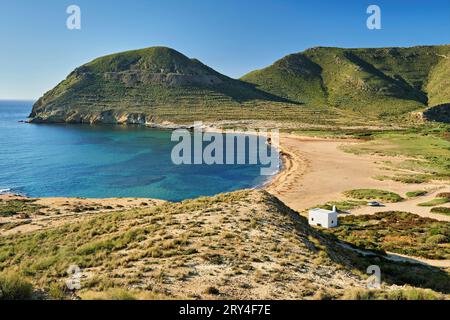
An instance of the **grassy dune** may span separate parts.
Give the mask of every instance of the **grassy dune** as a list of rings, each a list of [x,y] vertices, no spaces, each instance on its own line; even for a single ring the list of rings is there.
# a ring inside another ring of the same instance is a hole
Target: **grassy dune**
[[[92,213],[64,225],[50,226],[46,229],[0,237],[0,286],[10,286],[9,295],[29,294],[29,284],[34,288],[30,297],[39,298],[68,299],[74,296],[65,287],[69,265],[78,265],[81,269],[81,288],[75,295],[87,299],[169,299],[176,298],[199,299],[302,299],[343,298],[349,287],[364,289],[367,265],[378,264],[383,270],[385,285],[382,292],[389,293],[391,284],[406,285],[432,289],[447,294],[448,290],[441,285],[450,278],[446,272],[414,265],[384,261],[377,257],[363,257],[336,244],[335,239],[309,226],[304,218],[282,204],[279,200],[265,192],[245,190],[211,197],[159,205],[154,207],[103,213]]]

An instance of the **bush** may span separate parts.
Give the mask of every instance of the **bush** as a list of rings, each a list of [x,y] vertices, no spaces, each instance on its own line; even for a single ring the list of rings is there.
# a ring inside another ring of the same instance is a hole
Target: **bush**
[[[17,274],[15,273],[5,273],[0,275],[0,300],[28,300],[32,298],[33,292],[33,288],[31,284],[26,280]]]
[[[430,212],[433,213],[448,215],[450,215],[450,208],[446,207],[436,207],[432,208]]]
[[[427,194],[427,192],[423,190],[418,190],[414,191],[408,192],[407,191],[406,196],[411,198],[416,197],[422,196]]]
[[[56,300],[65,300],[67,297],[64,286],[57,284],[52,284],[49,289],[48,294],[51,299]]]
[[[411,288],[389,291],[386,299],[391,300],[439,300],[444,299],[442,295],[429,289]]]
[[[347,300],[440,300],[444,299],[443,295],[429,289],[413,288],[406,288],[404,289],[391,290],[387,291],[381,290],[376,290],[358,289],[348,290],[342,297],[342,299]]]
[[[205,291],[205,293],[212,295],[219,295],[220,293],[220,292],[217,288],[210,286],[212,287],[208,287]]]
[[[433,235],[426,239],[426,243],[433,244],[439,244],[446,243],[448,242],[448,238],[444,235],[440,234],[436,235]]]
[[[137,300],[137,298],[131,293],[122,289],[110,289],[107,296],[108,300]]]
[[[352,190],[344,192],[344,195],[351,198],[369,200],[381,200],[391,202],[398,202],[403,200],[403,198],[399,195],[395,193],[388,191],[381,190],[375,189],[354,189],[356,190]]]
[[[446,203],[450,201],[450,199],[448,198],[436,198],[432,200],[430,200],[430,201],[418,204],[418,206],[423,206],[428,207],[440,205]]]

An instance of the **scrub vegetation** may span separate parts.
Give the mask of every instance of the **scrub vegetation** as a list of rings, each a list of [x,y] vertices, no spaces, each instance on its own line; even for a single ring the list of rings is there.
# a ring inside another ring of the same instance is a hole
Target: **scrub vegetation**
[[[325,232],[333,235],[339,240],[349,243],[358,248],[373,250],[381,252],[391,252],[430,259],[450,259],[450,223],[422,217],[414,214],[403,212],[381,212],[373,215],[347,216],[340,217],[340,225],[336,228],[325,230]]]
[[[380,156],[393,157],[397,161],[388,160],[384,161],[385,166],[390,167],[394,173],[389,176],[375,177],[382,180],[389,179],[405,183],[418,184],[435,181],[445,181],[450,180],[450,125],[442,125],[430,124],[418,128],[405,130],[401,133],[397,132],[391,132],[375,133],[370,135],[370,140],[364,143],[351,146],[347,146],[342,149],[348,152],[358,154],[370,154]]]
[[[164,203],[151,207],[109,212],[87,214],[63,225],[50,226],[45,229],[0,237],[0,272],[17,276],[20,281],[6,281],[16,288],[13,292],[22,292],[22,287],[29,288],[25,283],[32,283],[34,296],[49,299],[70,299],[76,296],[86,299],[253,299],[257,298],[298,299],[342,298],[349,287],[364,288],[367,264],[379,264],[383,267],[385,286],[382,291],[390,291],[393,284],[427,288],[446,294],[450,293],[442,284],[448,281],[449,274],[436,268],[435,273],[422,266],[385,261],[379,257],[363,257],[338,245],[333,237],[311,228],[303,217],[288,208],[276,198],[263,191],[245,190],[175,203]],[[65,288],[68,267],[74,264],[81,268],[81,289],[73,293]],[[445,252],[445,247],[434,244],[434,250]]]
[[[371,200],[379,200],[389,202],[398,202],[403,200],[403,198],[399,195],[395,193],[389,191],[373,189],[354,189],[356,190],[351,190],[344,192],[344,195],[350,198],[358,199]]]

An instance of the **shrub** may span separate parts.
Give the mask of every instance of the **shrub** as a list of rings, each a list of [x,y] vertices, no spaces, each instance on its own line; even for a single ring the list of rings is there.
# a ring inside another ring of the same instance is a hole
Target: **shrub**
[[[84,300],[138,300],[138,297],[133,293],[122,289],[116,288],[111,288],[101,292],[95,291],[91,291],[85,292],[80,294],[83,301]]]
[[[435,199],[425,202],[418,204],[418,206],[423,206],[428,207],[435,206],[449,202],[450,200],[449,198],[435,198]]]
[[[433,213],[448,215],[450,215],[450,208],[446,207],[436,207],[432,208],[430,212]]]
[[[446,243],[448,242],[448,238],[445,235],[439,234],[431,236],[430,237],[426,239],[426,243],[433,244],[439,244]]]
[[[32,298],[33,290],[31,283],[30,283],[16,273],[4,273],[0,275],[0,300],[28,300]]]
[[[49,297],[54,300],[63,300],[67,298],[67,296],[63,286],[58,284],[54,284],[56,283],[52,284],[51,285],[48,292]]]
[[[112,289],[108,291],[108,295],[107,296],[108,300],[137,300],[135,296],[129,292],[126,291],[122,289]]]
[[[205,292],[208,294],[215,295],[219,295],[220,293],[219,289],[216,288],[211,286],[212,287],[208,287]]]
[[[388,292],[387,297],[388,300],[439,300],[443,299],[442,295],[438,293],[428,289],[412,288],[405,289],[395,290]]]
[[[348,197],[358,199],[371,200],[373,199],[386,201],[391,202],[398,202],[403,200],[403,198],[399,195],[395,193],[388,191],[381,190],[375,189],[355,189],[348,191],[344,192],[344,195]]]
[[[394,290],[387,291],[381,290],[370,290],[358,288],[359,289],[348,290],[342,297],[342,299],[347,300],[440,300],[444,299],[443,295],[429,289],[413,288],[409,288]]]
[[[423,190],[418,190],[414,191],[408,192],[407,191],[406,196],[411,198],[416,197],[422,196],[427,194],[427,192]]]

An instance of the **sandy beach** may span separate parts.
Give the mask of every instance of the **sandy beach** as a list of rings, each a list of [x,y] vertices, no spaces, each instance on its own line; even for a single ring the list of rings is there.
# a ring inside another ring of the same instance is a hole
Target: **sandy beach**
[[[280,147],[284,161],[283,169],[264,189],[276,196],[293,209],[301,213],[314,206],[323,204],[329,201],[336,201],[345,199],[342,193],[352,189],[365,188],[380,189],[394,192],[404,197],[406,192],[421,189],[429,190],[427,196],[411,199],[377,208],[369,207],[363,207],[353,210],[351,214],[368,214],[383,211],[389,211],[393,210],[406,211],[423,216],[445,221],[450,221],[450,216],[429,214],[430,207],[417,207],[418,203],[430,200],[439,192],[450,191],[450,187],[443,182],[439,183],[408,184],[387,180],[381,181],[373,178],[380,175],[393,174],[380,163],[387,160],[394,161],[401,161],[399,157],[392,157],[369,155],[357,155],[344,152],[340,147],[360,143],[362,141],[346,139],[331,139],[282,134],[280,138]]]

